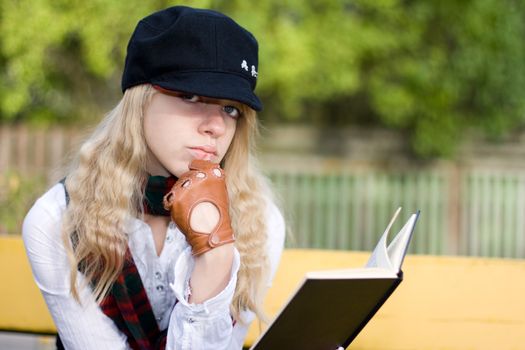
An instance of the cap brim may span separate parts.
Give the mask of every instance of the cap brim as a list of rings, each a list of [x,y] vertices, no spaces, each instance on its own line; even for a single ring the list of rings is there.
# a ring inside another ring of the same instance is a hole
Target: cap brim
[[[159,78],[151,79],[151,83],[167,90],[184,92],[212,98],[233,100],[244,104],[257,111],[261,111],[263,106],[258,97],[254,94],[248,81],[241,76],[228,72],[204,72],[194,71],[192,72],[176,72],[169,76],[165,75]]]

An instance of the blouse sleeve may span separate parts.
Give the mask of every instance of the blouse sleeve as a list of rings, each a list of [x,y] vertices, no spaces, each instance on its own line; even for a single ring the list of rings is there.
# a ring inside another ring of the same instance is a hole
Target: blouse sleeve
[[[22,234],[26,250],[36,283],[46,302],[65,348],[70,349],[79,349],[115,350],[128,348],[126,338],[116,327],[112,320],[103,313],[94,299],[88,285],[79,289],[82,306],[73,298],[70,292],[70,269],[66,254],[61,237],[61,219],[62,213],[65,208],[65,199],[63,187],[60,183],[52,188],[37,201],[28,213],[23,223]],[[83,277],[79,272],[77,281],[79,286],[83,285]]]
[[[236,248],[229,282],[225,289],[215,296],[200,304],[191,304],[187,302],[186,287],[193,268],[193,259],[191,255],[191,248],[187,248],[179,258],[175,266],[175,283],[171,285],[173,291],[179,301],[172,312],[168,331],[167,350],[176,350],[194,349],[205,350],[209,349],[218,350],[222,349],[233,350],[242,349],[249,326],[255,317],[252,312],[242,312],[242,319],[233,324],[229,308],[232,301],[237,279],[237,275],[240,265],[240,257]],[[279,211],[272,203],[268,210],[268,252],[271,271],[268,286],[270,286],[277,269],[284,244],[284,221]]]
[[[284,248],[285,238],[285,222],[281,213],[274,203],[270,202],[268,206],[268,254],[270,266],[270,275],[267,283],[267,287],[270,288],[278,268],[281,256]],[[255,319],[255,314],[250,311],[244,311],[241,315],[243,322],[237,322],[233,328],[234,335],[232,339],[232,343],[230,349],[241,349],[251,324]]]

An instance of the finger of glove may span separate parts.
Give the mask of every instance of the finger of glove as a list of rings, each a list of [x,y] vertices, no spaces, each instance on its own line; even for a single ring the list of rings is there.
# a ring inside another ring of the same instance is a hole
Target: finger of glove
[[[191,170],[199,170],[204,171],[206,172],[219,167],[219,165],[210,161],[198,159],[193,159],[189,166],[190,171]]]
[[[228,201],[228,195],[225,183],[222,179],[218,179],[211,175],[206,175],[201,178],[198,173],[185,179],[180,185],[175,187],[172,191],[174,195],[172,202],[173,208],[179,211],[187,211],[195,205],[195,203],[203,201],[208,201],[217,206],[220,203]]]
[[[170,210],[170,209],[174,203],[176,198],[178,198],[180,194],[180,190],[178,190],[182,187],[187,187],[190,183],[186,181],[188,180],[192,181],[191,180],[191,171],[189,171],[180,176],[176,182],[170,190],[163,198],[163,205],[166,210]]]
[[[199,160],[195,160],[191,163],[193,164],[198,161],[202,164],[205,163],[205,169],[195,169],[190,166],[193,170],[188,171],[181,176],[174,187],[175,191],[179,193],[183,189],[191,189],[202,186],[209,187],[207,192],[219,190],[223,186],[225,186],[225,174],[219,165],[206,161]]]
[[[193,170],[183,174],[178,180],[174,186],[173,185],[172,191],[175,195],[178,200],[182,200],[189,193],[187,192],[192,192],[202,185],[203,181],[207,178],[207,174],[201,171],[193,171]]]
[[[188,187],[195,179],[202,180],[206,179],[208,176],[213,175],[217,178],[223,178],[224,173],[217,164],[212,163],[208,161],[198,160],[193,160],[189,167],[190,167],[190,170],[180,176],[174,187],[175,188],[184,187]],[[188,179],[191,182],[187,182]]]
[[[164,208],[168,211],[173,204],[176,198],[180,197],[181,192],[180,189],[188,187],[192,183],[192,179],[195,175],[195,171],[188,171],[181,175],[167,194],[164,196],[163,201]]]

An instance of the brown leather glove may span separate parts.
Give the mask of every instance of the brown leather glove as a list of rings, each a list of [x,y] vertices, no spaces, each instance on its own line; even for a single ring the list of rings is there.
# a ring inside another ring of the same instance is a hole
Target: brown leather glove
[[[219,165],[208,161],[195,159],[189,166],[190,170],[179,178],[169,193],[164,197],[163,202],[165,209],[170,211],[173,220],[179,228],[185,235],[188,242],[192,248],[192,252],[194,256],[202,254],[218,246],[236,241],[232,230],[228,207],[228,195],[225,180],[225,174]],[[204,233],[195,231],[190,225],[190,221],[193,209],[200,203],[208,202],[214,205],[218,209],[219,215],[219,220],[217,224],[210,233]]]

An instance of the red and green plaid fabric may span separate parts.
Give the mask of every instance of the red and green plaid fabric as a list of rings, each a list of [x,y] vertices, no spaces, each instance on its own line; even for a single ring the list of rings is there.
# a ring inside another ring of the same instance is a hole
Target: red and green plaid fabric
[[[126,254],[126,258],[122,272],[114,283],[109,294],[105,297],[100,306],[105,315],[111,318],[119,329],[127,336],[129,345],[133,349],[147,350],[152,349],[164,349],[164,347],[159,348],[160,343],[163,342],[165,347],[165,333],[160,332],[148,298],[136,266],[128,248]]]
[[[145,290],[140,276],[130,251],[128,247],[126,252],[124,265],[121,273],[113,284],[109,293],[102,302],[100,306],[105,315],[112,319],[115,324],[127,337],[128,343],[133,350],[149,350],[164,349],[166,344],[166,331],[161,332],[158,327],[153,311]],[[165,186],[160,186],[159,181],[154,182],[155,192],[160,193],[162,191],[168,192],[175,181],[169,177]],[[65,184],[65,179],[60,181],[64,186],[66,197],[66,203],[69,203],[69,196]],[[59,337],[57,335],[57,347],[59,350],[64,348]],[[73,233],[72,241],[74,245],[76,241]],[[79,264],[79,270],[82,271],[82,264]],[[159,198],[159,194],[150,198]],[[145,210],[151,207],[145,205]]]
[[[126,260],[122,272],[113,284],[110,292],[101,302],[100,306],[105,315],[112,319],[118,329],[126,335],[129,346],[135,350],[161,350],[165,349],[166,343],[166,331],[160,332],[148,298],[136,266],[128,248],[126,255]],[[57,350],[65,349],[64,348],[59,337],[57,337]]]

